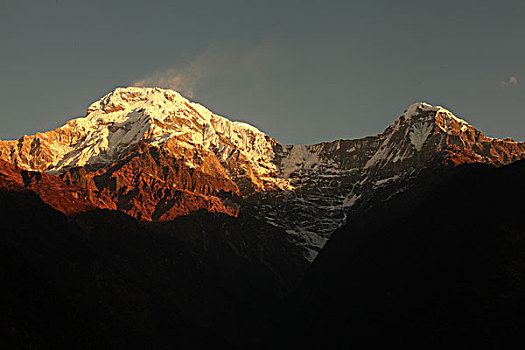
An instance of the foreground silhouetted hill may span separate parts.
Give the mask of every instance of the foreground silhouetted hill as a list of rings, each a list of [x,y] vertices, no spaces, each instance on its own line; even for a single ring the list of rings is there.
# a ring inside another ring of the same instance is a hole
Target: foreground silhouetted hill
[[[261,316],[267,307],[276,303],[288,292],[303,274],[307,264],[299,249],[284,239],[285,235],[277,228],[243,216],[235,218],[225,215],[201,212],[166,223],[142,223],[127,215],[114,211],[97,210],[76,215],[67,216],[51,208],[30,191],[0,191],[0,208],[3,246],[1,251],[4,289],[2,327],[4,348],[45,349],[142,348],[156,349],[169,348],[237,348],[242,344],[258,345],[270,336],[262,325],[265,321]]]
[[[285,307],[287,316],[277,321],[281,330],[280,343],[289,348],[297,346],[310,349],[339,349],[356,347],[397,346],[428,348],[453,348],[460,347],[505,348],[514,347],[523,341],[525,312],[525,161],[499,168],[478,164],[462,166],[421,177],[411,189],[388,201],[375,203],[373,208],[335,232],[308,272],[304,281]]]
[[[67,215],[50,207],[31,190],[16,182],[9,182],[0,193],[0,208],[2,235],[3,305],[3,341],[7,348],[45,349],[52,348],[265,348],[286,348],[323,349],[396,345],[441,348],[479,346],[497,348],[507,348],[522,336],[525,307],[525,217],[523,213],[525,162],[521,161],[501,168],[478,164],[422,171],[406,188],[379,189],[367,200],[351,209],[351,221],[337,231],[308,270],[302,283],[298,285],[308,266],[299,248],[288,240],[282,230],[246,214],[235,217],[201,211],[167,222],[141,222],[121,212],[98,209]],[[58,200],[57,186],[51,178],[40,191],[52,190]],[[18,170],[5,167],[4,174],[15,176]],[[63,201],[76,202],[66,190]],[[384,193],[397,192],[387,200]]]

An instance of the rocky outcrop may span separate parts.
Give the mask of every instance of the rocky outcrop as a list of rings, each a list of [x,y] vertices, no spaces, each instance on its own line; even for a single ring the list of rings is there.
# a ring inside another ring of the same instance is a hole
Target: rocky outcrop
[[[89,211],[99,208],[115,209],[114,207],[92,197],[90,190],[85,188],[66,183],[58,177],[39,172],[22,170],[7,162],[0,160],[0,190],[16,192],[33,192],[39,196],[46,204],[66,214],[71,214]]]
[[[153,221],[169,221],[179,216],[203,209],[213,213],[222,213],[237,217],[240,205],[234,201],[240,192],[234,182],[219,176],[214,176],[177,164],[177,160],[157,148],[152,148],[142,143],[135,151],[107,168],[94,172],[88,172],[83,168],[74,168],[59,176],[34,171],[22,170],[11,164],[0,160],[0,189],[18,191],[31,191],[40,196],[45,203],[66,214],[71,214],[93,210],[98,208],[122,211],[140,220]]]
[[[199,168],[190,168],[186,166],[181,158],[176,158],[171,155],[170,151],[149,146],[144,143],[140,143],[135,151],[106,168],[87,174],[102,197],[111,198],[117,209],[142,220],[155,221],[168,221],[180,215],[185,215],[201,209],[216,213],[224,213],[235,217],[239,211],[239,206],[232,199],[239,195],[239,190],[235,183],[225,174],[221,170],[213,160],[204,161]]]

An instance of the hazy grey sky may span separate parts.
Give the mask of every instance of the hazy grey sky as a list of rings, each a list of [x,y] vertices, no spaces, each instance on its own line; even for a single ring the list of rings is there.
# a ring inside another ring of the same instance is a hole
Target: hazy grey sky
[[[525,1],[448,1],[282,1],[190,1],[0,0],[1,89],[0,138],[9,139],[55,128],[72,118],[84,115],[88,105],[118,86],[139,85],[158,85],[177,88],[186,96],[231,119],[249,122],[284,143],[309,143],[377,134],[414,102],[423,101],[444,106],[488,135],[525,141]]]

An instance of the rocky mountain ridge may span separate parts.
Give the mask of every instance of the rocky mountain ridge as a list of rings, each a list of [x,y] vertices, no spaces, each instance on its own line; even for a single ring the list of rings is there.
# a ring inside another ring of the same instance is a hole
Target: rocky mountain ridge
[[[118,88],[89,106],[86,117],[72,120],[61,128],[12,141],[0,141],[0,158],[27,172],[43,172],[83,191],[85,200],[95,207],[119,210],[142,220],[153,221],[167,221],[200,209],[236,216],[242,209],[272,225],[286,230],[291,240],[302,246],[307,257],[312,260],[333,232],[345,222],[356,203],[363,202],[379,189],[386,199],[405,190],[422,169],[478,162],[499,166],[525,158],[525,143],[489,138],[444,108],[422,103],[413,104],[381,134],[354,140],[340,140],[312,145],[283,145],[246,123],[233,122],[189,101],[175,91],[155,88]]]
[[[314,255],[336,229],[344,223],[356,203],[365,201],[381,189],[385,200],[407,189],[422,169],[437,168],[477,162],[499,166],[525,158],[525,143],[487,137],[473,127],[444,108],[423,103],[417,103],[412,105],[381,134],[353,140],[339,140],[307,146],[284,146],[283,167],[284,173],[294,191],[266,192],[255,195],[263,198],[258,209],[261,214],[276,225],[284,228],[293,236],[301,238],[305,247]]]

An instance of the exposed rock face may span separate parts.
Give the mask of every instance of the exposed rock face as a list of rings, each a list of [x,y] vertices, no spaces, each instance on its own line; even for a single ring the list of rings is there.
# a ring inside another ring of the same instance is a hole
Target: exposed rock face
[[[67,214],[73,214],[93,210],[99,208],[114,209],[110,206],[106,206],[104,202],[92,198],[89,189],[67,184],[58,177],[39,172],[22,170],[7,162],[0,160],[0,189],[9,191],[20,192],[34,192],[48,205]]]
[[[106,168],[87,174],[88,179],[92,181],[100,196],[111,199],[117,209],[127,213],[139,219],[151,221],[168,221],[180,215],[185,215],[200,209],[205,209],[210,212],[228,214],[236,217],[239,211],[239,206],[230,199],[239,195],[238,186],[214,163],[204,163],[200,168],[190,168],[184,165],[183,161],[172,156],[168,150],[151,147],[141,142],[133,152]],[[67,171],[66,176],[72,171]]]
[[[231,181],[226,181],[224,177],[214,176],[183,166],[163,150],[140,143],[136,150],[107,168],[88,173],[84,168],[74,168],[61,175],[61,177],[40,172],[22,170],[7,162],[0,160],[0,188],[5,190],[32,191],[36,193],[50,206],[67,214],[83,212],[99,208],[104,209],[119,210],[142,220],[153,221],[169,221],[180,215],[186,215],[201,208],[213,213],[224,213],[236,217],[239,212],[239,205],[232,200],[239,192],[237,186]]]
[[[343,224],[356,207],[363,206],[373,193],[381,192],[385,200],[405,190],[422,169],[478,162],[499,166],[525,158],[525,143],[489,138],[445,109],[422,103],[412,105],[381,134],[354,140],[343,140],[306,146],[285,146],[251,126],[217,116],[202,106],[189,101],[175,91],[149,88],[119,88],[91,105],[85,118],[74,119],[57,130],[24,137],[16,141],[0,141],[0,158],[22,169],[60,175],[67,185],[84,190],[86,200],[96,207],[120,210],[142,220],[163,221],[201,209],[236,216],[240,210],[245,210],[275,226],[285,229],[292,239],[304,247],[306,254],[311,260],[334,231]]]

